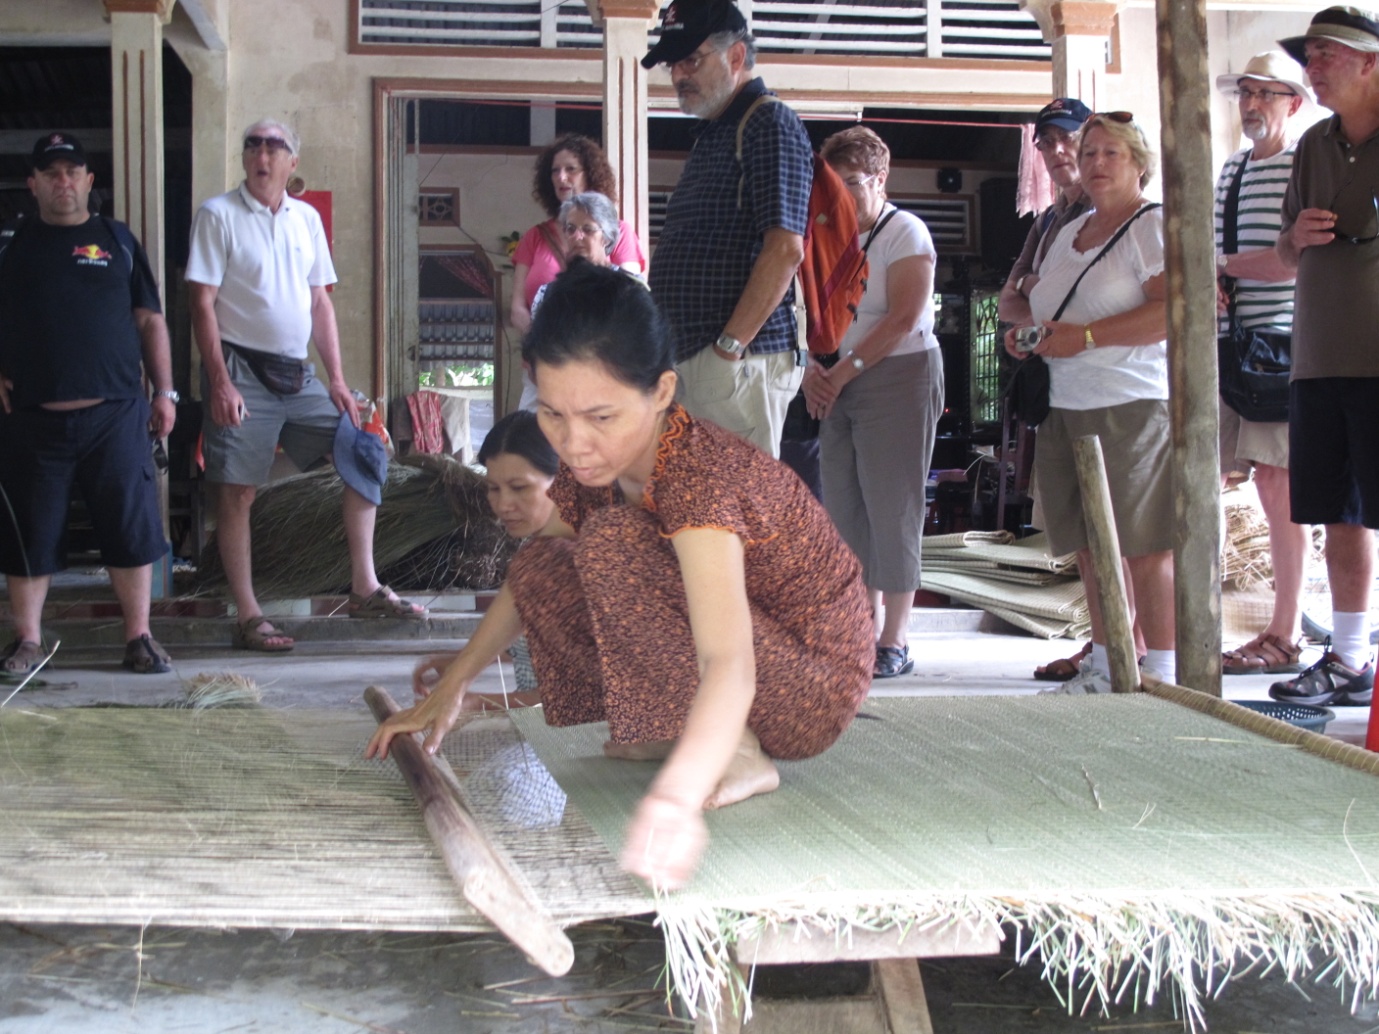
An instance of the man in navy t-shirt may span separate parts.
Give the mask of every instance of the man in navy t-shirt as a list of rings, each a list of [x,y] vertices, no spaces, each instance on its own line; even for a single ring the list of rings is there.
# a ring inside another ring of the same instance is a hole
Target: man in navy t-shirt
[[[125,225],[91,214],[88,203],[93,181],[81,143],[69,134],[49,133],[34,146],[29,184],[39,213],[0,235],[0,441],[0,487],[9,506],[0,511],[0,570],[6,575],[16,637],[0,656],[4,674],[21,675],[40,665],[45,656],[39,624],[52,573],[65,569],[67,513],[73,486],[81,488],[125,622],[124,667],[140,673],[168,672],[170,659],[149,632],[152,562],[167,553],[156,490],[150,436],[167,437],[176,418],[169,341],[155,280],[143,250]],[[145,372],[155,389],[151,405],[142,380]]]

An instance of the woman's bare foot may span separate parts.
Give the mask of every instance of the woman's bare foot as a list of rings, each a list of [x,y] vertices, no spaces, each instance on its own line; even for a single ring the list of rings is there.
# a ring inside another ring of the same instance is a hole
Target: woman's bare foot
[[[719,784],[703,804],[706,810],[724,807],[744,800],[752,796],[768,793],[777,789],[780,783],[779,772],[771,759],[765,755],[755,734],[747,729]]]
[[[675,741],[654,741],[639,743],[619,743],[609,740],[604,745],[605,757],[637,761],[662,760],[668,757],[675,745]]]

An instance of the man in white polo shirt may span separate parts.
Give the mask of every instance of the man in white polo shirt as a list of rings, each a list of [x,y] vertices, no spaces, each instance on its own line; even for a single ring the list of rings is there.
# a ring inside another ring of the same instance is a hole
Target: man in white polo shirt
[[[295,641],[263,617],[252,584],[250,512],[259,485],[267,481],[277,444],[303,470],[332,452],[338,430],[347,441],[352,429],[340,427],[343,417],[358,429],[358,408],[343,375],[337,326],[327,286],[337,281],[319,215],[312,206],[287,195],[286,186],[298,163],[299,139],[293,128],[275,120],[261,120],[245,130],[242,163],[247,177],[237,189],[204,202],[194,220],[187,274],[193,328],[202,360],[202,396],[210,419],[203,424],[207,482],[219,484],[216,539],[238,615],[234,643],[242,648],[272,652],[291,650]],[[377,579],[371,551],[380,488],[355,475],[350,456],[336,457],[346,481],[341,505],[352,566],[350,616],[424,618],[426,609],[400,599]],[[318,381],[305,357],[313,340],[327,379]]]

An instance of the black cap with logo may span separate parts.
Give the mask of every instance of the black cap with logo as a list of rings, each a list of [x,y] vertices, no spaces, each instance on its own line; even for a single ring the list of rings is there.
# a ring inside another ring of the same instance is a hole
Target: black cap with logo
[[[736,5],[728,0],[674,0],[663,9],[660,34],[656,43],[641,61],[643,67],[649,69],[660,63],[672,64],[692,55],[710,36],[723,31],[739,32],[746,29],[748,24]]]
[[[31,167],[37,171],[45,170],[56,161],[67,160],[78,166],[87,166],[87,161],[84,149],[79,141],[72,135],[60,132],[54,132],[40,137],[34,146],[31,157]]]

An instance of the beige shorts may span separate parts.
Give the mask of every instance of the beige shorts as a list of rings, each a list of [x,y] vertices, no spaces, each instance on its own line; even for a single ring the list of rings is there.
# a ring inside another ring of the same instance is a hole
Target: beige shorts
[[[1059,555],[1088,547],[1088,539],[1072,444],[1079,437],[1096,434],[1101,441],[1121,554],[1132,558],[1172,549],[1174,519],[1171,474],[1170,418],[1167,400],[1138,400],[1116,406],[1085,410],[1053,409],[1038,430],[1034,467],[1051,551]]]
[[[1220,460],[1222,474],[1236,472],[1247,475],[1254,464],[1269,465],[1287,469],[1289,456],[1288,445],[1289,427],[1287,421],[1269,422],[1257,422],[1243,418],[1224,402],[1220,407]]]

